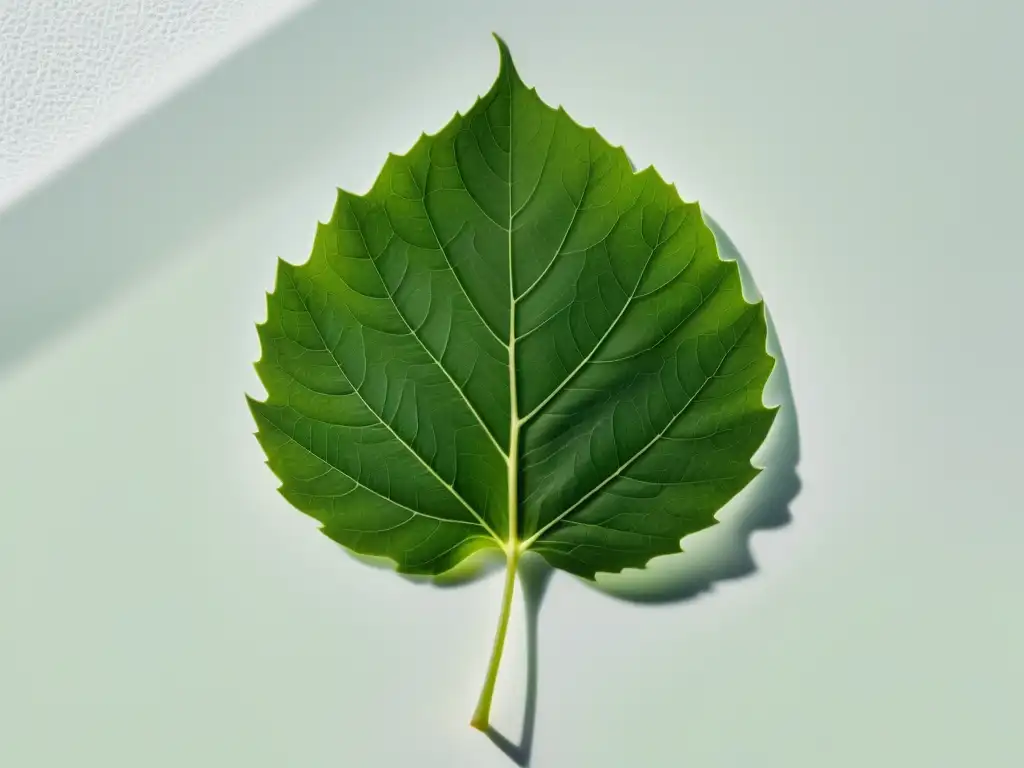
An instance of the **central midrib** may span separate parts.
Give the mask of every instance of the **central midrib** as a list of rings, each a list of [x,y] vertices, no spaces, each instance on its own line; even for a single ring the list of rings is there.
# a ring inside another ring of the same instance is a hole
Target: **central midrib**
[[[509,109],[508,192],[508,202],[509,220],[507,241],[508,253],[509,313],[508,361],[509,375],[510,418],[509,445],[507,460],[508,528],[507,557],[514,558],[518,553],[519,544],[518,529],[518,467],[520,422],[518,412],[516,349],[516,299],[514,281],[513,254],[513,154],[514,150],[513,113],[514,85],[510,73],[506,73],[508,87]]]

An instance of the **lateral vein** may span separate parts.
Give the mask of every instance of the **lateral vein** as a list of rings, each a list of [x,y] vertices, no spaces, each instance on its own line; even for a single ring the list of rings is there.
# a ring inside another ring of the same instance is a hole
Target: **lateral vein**
[[[455,488],[440,476],[432,466],[400,436],[386,420],[371,407],[344,369],[333,350],[327,342],[306,300],[289,274],[289,279],[305,309],[317,334],[338,370],[350,385],[357,396],[370,413],[374,414],[378,420],[402,446],[406,448],[412,456],[418,460],[430,474],[458,500],[478,521],[483,528],[498,542],[502,543],[500,539],[479,513],[469,504]]]

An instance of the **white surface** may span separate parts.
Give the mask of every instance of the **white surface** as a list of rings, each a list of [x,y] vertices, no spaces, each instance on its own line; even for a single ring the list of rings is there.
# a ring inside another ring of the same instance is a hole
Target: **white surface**
[[[37,184],[230,53],[294,11],[308,4],[308,0],[10,0],[0,4],[0,208]]]
[[[498,61],[489,31],[502,31],[528,84],[676,182],[685,198],[699,198],[737,242],[769,306],[787,359],[800,424],[800,489],[790,525],[752,539],[758,572],[689,602],[653,607],[624,603],[556,574],[541,610],[535,768],[648,766],[861,768],[866,765],[1013,768],[1024,764],[1016,713],[1024,684],[1020,486],[1020,330],[1019,188],[1024,169],[1019,98],[1021,5],[988,3],[660,4],[638,1],[588,13],[550,1],[495,10],[451,0],[439,4],[317,5],[218,74],[45,197],[0,219],[0,245],[22,244],[27,256],[72,269],[74,245],[90,265],[76,279],[131,263],[149,277],[119,284],[98,309],[76,316],[74,333],[49,335],[0,382],[0,724],[0,766],[353,766],[508,766],[508,759],[467,725],[489,651],[501,585],[496,577],[458,590],[418,586],[349,558],[276,495],[241,394],[260,391],[251,367],[276,256],[304,260],[318,219],[328,218],[335,184],[363,191],[389,151],[402,151],[490,86]],[[523,688],[522,612],[516,607],[493,720],[515,741]],[[53,274],[41,300],[17,306],[25,328],[70,302],[76,284]],[[212,142],[201,147],[164,144],[160,125],[182,126]],[[102,189],[85,217],[75,208],[91,189]],[[75,238],[61,241],[51,222],[69,225]]]

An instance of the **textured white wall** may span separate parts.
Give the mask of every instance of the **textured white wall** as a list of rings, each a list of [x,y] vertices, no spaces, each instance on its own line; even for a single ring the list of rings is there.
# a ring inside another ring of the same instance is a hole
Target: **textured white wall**
[[[310,0],[0,0],[0,208],[15,198],[191,79],[290,13],[308,4]]]

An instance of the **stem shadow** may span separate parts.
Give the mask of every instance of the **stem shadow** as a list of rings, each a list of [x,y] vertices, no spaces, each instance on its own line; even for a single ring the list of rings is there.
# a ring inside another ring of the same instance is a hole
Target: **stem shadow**
[[[800,455],[798,419],[787,365],[771,315],[766,310],[768,330],[767,347],[777,362],[765,389],[764,400],[781,408],[764,443],[754,456],[754,464],[765,469],[719,513],[720,524],[687,538],[685,552],[653,559],[645,569],[629,569],[619,574],[601,574],[596,582],[585,582],[603,593],[625,601],[647,604],[682,603],[711,590],[717,582],[749,577],[758,570],[749,545],[754,532],[781,528],[792,522],[791,504],[802,487],[797,471]],[[541,604],[553,570],[540,556],[525,557],[519,567],[527,613],[527,687],[522,732],[518,745],[492,726],[486,734],[516,765],[525,768],[530,765],[535,730],[538,689],[538,620]],[[747,300],[761,298],[748,267],[736,245],[715,220],[705,212],[704,217],[715,236],[721,258],[737,262]]]
[[[532,552],[527,552],[520,558],[517,573],[525,610],[525,627],[527,643],[527,680],[522,727],[517,744],[490,724],[484,734],[518,766],[525,768],[530,765],[535,730],[538,695],[538,631],[540,610],[553,570],[542,557]],[[505,556],[496,550],[483,550],[468,558],[447,573],[435,577],[398,574],[402,578],[414,584],[444,589],[462,586],[504,569],[506,563]],[[390,571],[394,571],[394,562],[388,559],[362,555],[339,546],[341,550],[354,559],[366,565]]]
[[[644,604],[668,604],[688,601],[711,590],[716,582],[748,577],[758,571],[749,544],[754,532],[782,528],[792,521],[790,506],[802,487],[797,472],[800,453],[798,421],[788,370],[771,315],[766,311],[768,331],[766,345],[777,362],[765,388],[764,401],[781,407],[765,441],[754,457],[754,464],[765,469],[718,513],[719,524],[685,539],[686,551],[656,558],[643,569],[629,569],[617,574],[599,574],[597,581],[584,584],[620,600]],[[538,694],[538,617],[553,570],[541,556],[527,552],[519,563],[519,575],[526,611],[527,654],[527,682],[522,729],[518,745],[491,725],[485,735],[517,765],[526,768],[530,765],[535,731]],[[425,582],[443,588],[461,585],[504,568],[505,557],[496,551],[479,553],[440,578],[402,576],[412,582]],[[721,259],[737,261],[746,298],[753,301],[761,297],[741,253],[719,224],[705,212],[703,217],[716,238]],[[391,561],[380,561],[382,567],[393,568]],[[371,564],[376,559],[353,555]]]
[[[517,765],[525,768],[530,765],[535,729],[538,692],[538,620],[540,610],[553,570],[541,557],[527,552],[520,561],[518,572],[525,607],[527,643],[527,681],[522,728],[518,744],[514,743],[491,725],[485,732],[489,739]]]

